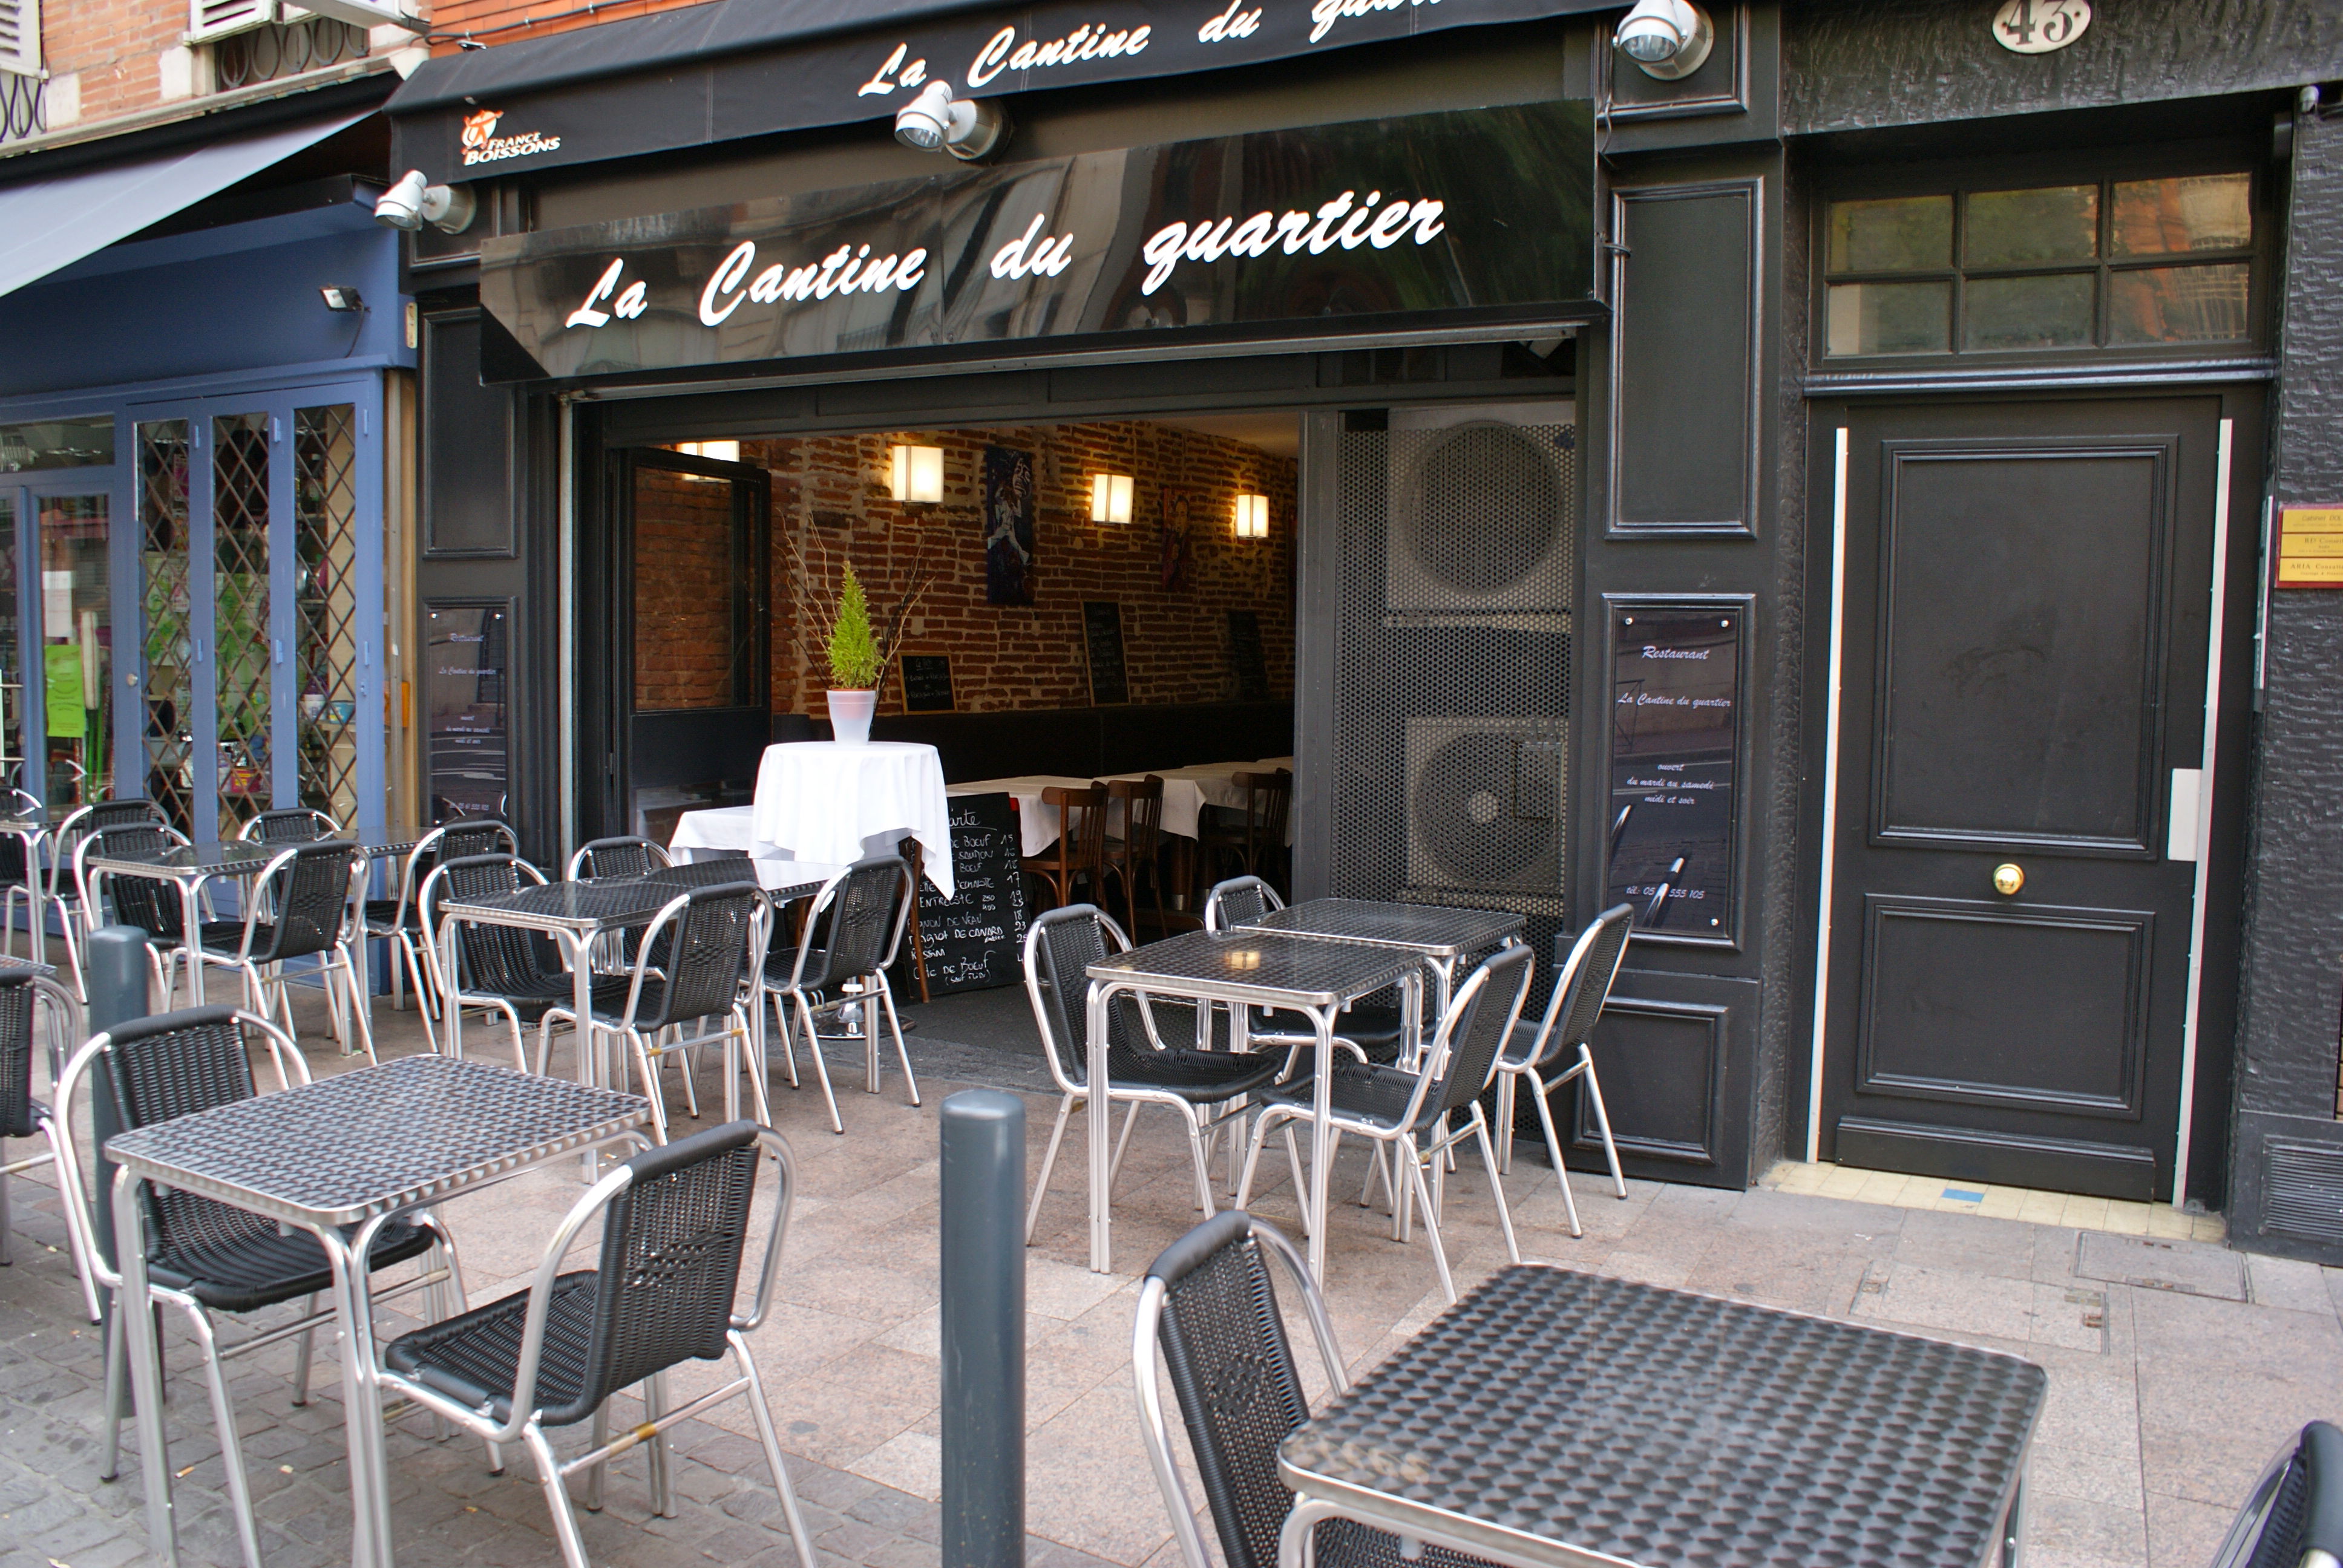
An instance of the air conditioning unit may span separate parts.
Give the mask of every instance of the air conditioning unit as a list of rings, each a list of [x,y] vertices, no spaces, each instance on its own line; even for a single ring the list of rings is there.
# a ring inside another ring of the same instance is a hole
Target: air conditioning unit
[[[1407,887],[1431,893],[1561,895],[1565,808],[1567,719],[1484,716],[1412,718],[1405,722]]]
[[[1466,627],[1566,633],[1575,589],[1577,497],[1575,404],[1562,402],[1390,410],[1387,443],[1389,471],[1385,624]]]

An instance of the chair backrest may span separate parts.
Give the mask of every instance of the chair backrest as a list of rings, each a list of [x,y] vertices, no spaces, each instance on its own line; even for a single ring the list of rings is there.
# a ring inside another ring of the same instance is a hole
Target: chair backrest
[[[884,969],[894,961],[915,890],[909,864],[900,856],[875,856],[855,862],[823,889],[808,918],[794,971],[794,984],[805,990],[820,990]]]
[[[105,889],[116,920],[136,927],[167,946],[184,941],[184,910],[176,885],[166,879],[106,872]],[[161,823],[146,822],[102,829],[85,837],[74,850],[76,884],[87,903],[94,891],[87,863],[91,857],[151,853],[187,844],[185,836]]]
[[[1117,922],[1094,905],[1078,904],[1048,911],[1030,923],[1024,950],[1026,987],[1046,1056],[1062,1091],[1079,1093],[1089,1080],[1087,1016],[1088,967],[1111,954],[1128,950],[1132,945]],[[1108,1013],[1108,1065],[1111,1082],[1138,1062],[1138,1052],[1162,1050],[1137,997],[1125,991],[1112,998]]]
[[[636,1013],[630,1020],[639,1028],[651,1029],[727,1012],[739,1000],[743,979],[761,970],[766,926],[759,920],[766,900],[754,882],[738,881],[692,889],[669,903],[644,935],[636,961],[636,984],[630,994],[630,1012],[639,1000],[649,969],[655,960],[667,977],[655,1013]],[[673,938],[663,950],[657,938],[665,931]]]
[[[1291,770],[1281,769],[1266,773],[1239,772],[1232,776],[1233,785],[1246,792],[1246,827],[1248,849],[1254,850],[1273,849],[1283,846],[1292,779]]]
[[[1133,867],[1153,861],[1160,843],[1163,785],[1161,777],[1151,774],[1141,779],[1116,779],[1102,782],[1110,800],[1122,802],[1124,825],[1122,856]]]
[[[275,961],[327,951],[341,939],[347,920],[358,856],[352,844],[334,839],[297,844],[277,854],[262,872],[258,882],[270,890],[271,897],[266,905],[256,898],[247,917],[247,932],[253,932],[259,910],[266,906],[271,911],[269,938],[265,950],[255,943],[249,955],[257,961]]]
[[[309,807],[266,810],[245,823],[239,833],[240,839],[271,845],[305,843],[342,831],[338,823],[327,813]]]
[[[32,1071],[34,1053],[34,991],[29,972],[0,979],[0,1137],[19,1139],[34,1137],[38,1131],[32,1113]]]
[[[568,879],[638,875],[670,866],[671,859],[665,849],[653,840],[631,835],[598,839],[580,847],[571,858],[568,870]]]
[[[1577,938],[1548,1003],[1533,1060],[1541,1062],[1589,1040],[1621,968],[1634,923],[1635,909],[1624,901],[1602,912]]]
[[[752,1121],[734,1121],[643,1151],[624,1163],[628,1179],[606,1209],[583,1389],[570,1408],[546,1412],[549,1423],[579,1419],[613,1393],[688,1359],[715,1359],[727,1352],[759,1164],[758,1128]]]
[[[558,950],[544,933],[467,922],[457,926],[456,944],[459,974],[451,980],[462,990],[488,993],[519,993],[563,972]],[[441,906],[448,900],[490,897],[543,884],[547,879],[531,865],[512,853],[492,853],[445,859],[425,878],[417,906],[425,930],[436,942]]]
[[[1065,869],[1097,865],[1102,853],[1108,794],[1104,788],[1070,789],[1052,785],[1041,790],[1041,801],[1059,809],[1061,828],[1054,857],[1041,857],[1041,862]]]
[[[26,884],[30,869],[25,840],[15,833],[0,834],[0,886],[15,886]],[[0,787],[0,809],[36,816],[43,809],[40,801],[27,791],[14,786]]]
[[[55,850],[50,871],[51,896],[58,895],[71,873],[74,852],[84,837],[107,828],[150,822],[160,825],[167,824],[169,819],[153,800],[143,798],[128,797],[91,803],[69,813],[52,833]]]
[[[1218,882],[1207,894],[1204,914],[1204,929],[1208,931],[1218,931],[1255,922],[1272,911],[1285,907],[1282,899],[1271,885],[1256,876],[1242,876]]]
[[[1289,1241],[1241,1210],[1205,1221],[1164,1251],[1149,1268],[1142,1286],[1134,1362],[1144,1441],[1189,1568],[1209,1568],[1177,1471],[1157,1402],[1155,1353],[1168,1372],[1228,1568],[1273,1568],[1293,1495],[1277,1474],[1278,1444],[1311,1415],[1264,1253],[1275,1250],[1299,1286],[1333,1389],[1348,1387],[1322,1296]]]
[[[495,818],[462,818],[441,826],[426,837],[425,842],[433,845],[442,862],[463,858],[500,853],[518,855],[518,835],[509,825]]]
[[[1483,961],[1453,994],[1425,1060],[1425,1070],[1436,1073],[1437,1095],[1427,1102],[1430,1109],[1443,1111],[1460,1109],[1476,1098],[1488,1085],[1525,1000],[1534,969],[1531,949],[1514,942],[1502,948]]]
[[[2329,1568],[2343,1558],[2343,1430],[2324,1421],[2313,1421],[2279,1452],[2248,1494],[2213,1561],[2213,1568]]]

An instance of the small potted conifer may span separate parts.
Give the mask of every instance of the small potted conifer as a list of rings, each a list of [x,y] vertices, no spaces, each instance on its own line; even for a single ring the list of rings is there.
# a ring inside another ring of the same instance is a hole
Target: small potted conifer
[[[872,628],[864,590],[850,563],[844,567],[842,585],[826,652],[833,684],[828,694],[829,712],[836,741],[859,746],[868,742],[885,658]]]

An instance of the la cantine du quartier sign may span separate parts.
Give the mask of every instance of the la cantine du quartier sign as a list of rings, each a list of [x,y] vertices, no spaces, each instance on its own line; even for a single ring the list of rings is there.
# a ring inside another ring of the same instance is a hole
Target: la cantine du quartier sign
[[[789,6],[708,5],[620,22],[565,43],[591,85],[546,86],[515,77],[511,55],[487,49],[429,61],[387,106],[398,136],[395,166],[421,168],[437,183],[675,149],[797,129],[887,119],[929,81],[947,80],[959,96],[990,96],[1241,67],[1467,26],[1518,23],[1599,8],[1603,0],[1046,0],[1009,11],[983,10],[840,37],[789,41]],[[625,65],[604,65],[592,55],[597,44],[629,52]]]
[[[1592,106],[1573,101],[1390,119],[1098,153],[993,167],[956,167],[922,178],[485,241],[482,302],[533,365],[488,367],[500,378],[563,377],[908,349],[1212,327],[1302,333],[1342,332],[1376,318],[1566,319],[1593,316]]]

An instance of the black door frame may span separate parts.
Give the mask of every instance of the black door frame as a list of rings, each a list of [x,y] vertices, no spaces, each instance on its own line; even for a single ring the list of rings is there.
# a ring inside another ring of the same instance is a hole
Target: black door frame
[[[1818,1107],[1825,1060],[1817,1016],[1825,901],[1825,803],[1830,794],[1833,688],[1838,679],[1833,637],[1844,585],[1835,579],[1847,500],[1841,489],[1837,435],[1855,408],[2075,401],[2087,397],[2219,399],[2219,419],[2227,426],[2226,554],[2216,568],[2221,578],[2217,720],[2212,749],[2210,828],[2197,872],[2200,890],[2190,962],[2199,977],[2192,1041],[2186,1054],[2178,1134],[2186,1163],[2157,1201],[2195,1201],[2217,1210],[2226,1199],[2227,1116],[2237,1020],[2240,926],[2246,863],[2244,836],[2251,758],[2254,639],[2258,616],[2268,389],[2260,380],[2131,385],[2113,377],[2077,386],[1954,387],[1938,393],[1809,399],[1806,408],[1808,464],[1805,645],[1803,776],[1811,784],[1800,804],[1800,899],[1797,1001],[1788,1055],[1787,1150],[1795,1158],[1830,1158],[1834,1142]]]

